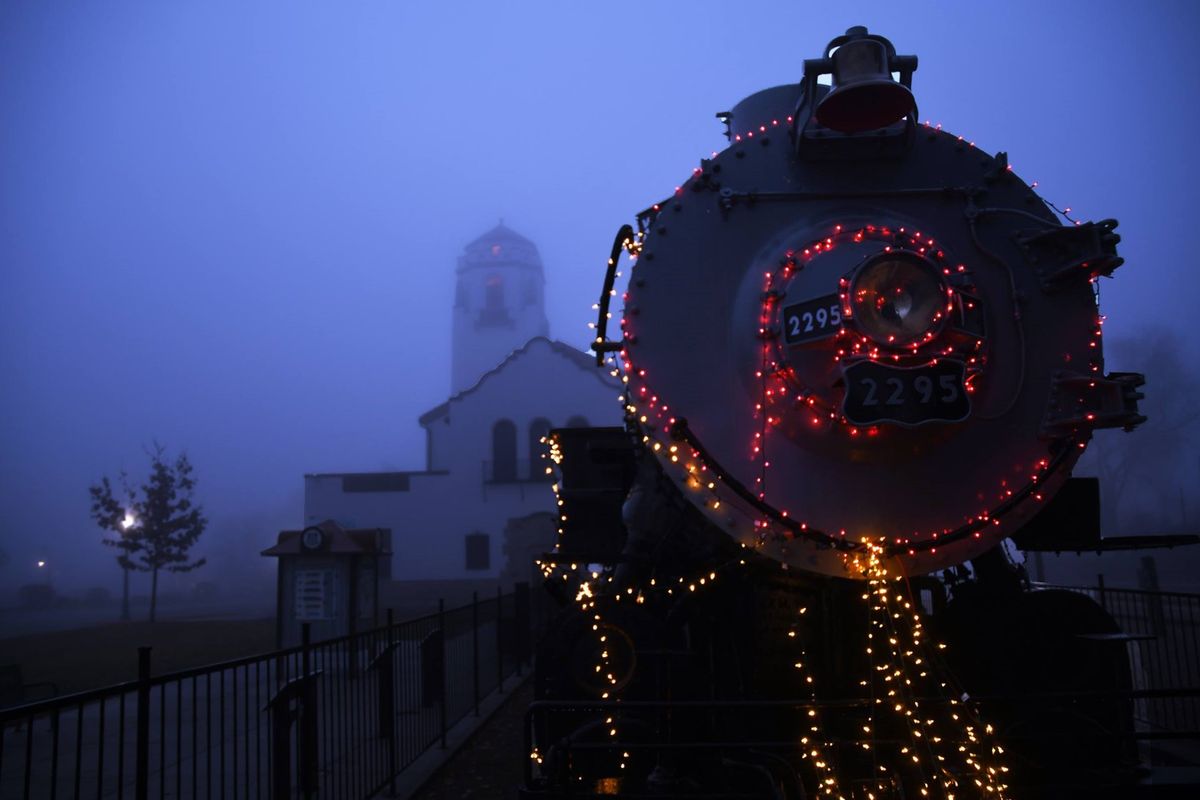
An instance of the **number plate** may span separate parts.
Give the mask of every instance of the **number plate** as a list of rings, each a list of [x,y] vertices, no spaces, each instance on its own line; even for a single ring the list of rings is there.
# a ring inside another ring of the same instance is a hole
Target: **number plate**
[[[956,422],[965,419],[970,414],[970,402],[964,386],[965,367],[961,361],[943,360],[934,365],[915,368],[897,368],[869,361],[855,363],[844,370],[846,390],[842,411],[848,421],[857,425],[868,425],[883,422],[890,422],[911,426],[933,421]]]
[[[836,334],[842,321],[840,299],[836,293],[806,301],[786,307],[783,314],[784,341],[789,344],[795,344],[827,337]]]

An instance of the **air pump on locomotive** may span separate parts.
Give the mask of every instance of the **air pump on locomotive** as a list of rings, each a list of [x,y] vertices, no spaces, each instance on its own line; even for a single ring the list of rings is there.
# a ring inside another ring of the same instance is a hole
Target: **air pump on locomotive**
[[[911,88],[918,61],[864,28],[853,28],[804,65],[803,81],[758,92],[723,114],[729,146],[700,162],[686,182],[619,232],[607,269],[593,350],[623,386],[626,428],[563,429],[551,437],[561,521],[557,548],[541,562],[547,586],[565,605],[538,648],[525,796],[921,797],[1030,796],[1071,770],[1093,788],[1128,780],[1137,761],[1120,733],[1130,725],[1130,707],[1107,696],[1129,686],[1129,666],[1113,620],[1084,594],[1031,590],[1001,542],[1059,549],[1094,511],[1095,485],[1068,477],[1095,429],[1137,426],[1140,375],[1104,371],[1096,282],[1118,268],[1116,221],[1069,221],[1014,173],[1004,153],[989,156],[963,137],[920,122]],[[633,261],[620,305],[615,286],[626,254]]]

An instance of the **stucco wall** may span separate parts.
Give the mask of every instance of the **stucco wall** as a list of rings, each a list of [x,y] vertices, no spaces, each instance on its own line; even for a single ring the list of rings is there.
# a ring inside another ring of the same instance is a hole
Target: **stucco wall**
[[[549,482],[494,483],[484,481],[484,463],[492,460],[492,427],[498,419],[509,419],[517,425],[517,460],[524,478],[526,464],[541,454],[529,451],[528,430],[535,418],[547,418],[555,428],[564,426],[571,417],[583,416],[592,425],[620,425],[619,388],[602,370],[582,364],[558,351],[546,339],[535,339],[497,369],[487,374],[471,389],[451,399],[445,416],[428,422],[434,439],[435,465],[449,470],[446,474],[410,474],[408,491],[370,492],[343,492],[342,474],[305,476],[305,524],[314,524],[330,517],[346,527],[385,527],[393,531],[393,577],[397,580],[494,579],[504,570],[503,531],[509,518],[555,509]],[[488,570],[466,570],[465,536],[477,532],[489,534],[490,562]]]

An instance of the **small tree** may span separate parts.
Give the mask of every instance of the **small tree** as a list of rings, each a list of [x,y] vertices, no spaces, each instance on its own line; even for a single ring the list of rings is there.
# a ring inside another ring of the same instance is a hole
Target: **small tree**
[[[101,483],[90,487],[89,492],[92,498],[91,514],[98,525],[109,533],[102,540],[102,544],[119,549],[117,560],[123,571],[123,586],[121,620],[130,620],[129,591],[129,571],[137,568],[132,560],[139,546],[134,525],[136,521],[133,510],[136,500],[134,492],[129,488],[126,473],[122,471],[119,478],[122,500],[118,500],[108,477],[102,478]]]
[[[1100,478],[1103,494],[1102,509],[1106,534],[1161,532],[1127,528],[1140,517],[1145,518],[1143,504],[1154,510],[1149,516],[1162,518],[1164,509],[1173,508],[1180,499],[1180,477],[1193,466],[1196,426],[1200,418],[1194,399],[1200,391],[1200,379],[1187,357],[1180,335],[1168,328],[1144,328],[1136,337],[1113,341],[1111,347],[1122,368],[1135,370],[1146,374],[1145,398],[1138,408],[1149,419],[1128,436],[1118,432],[1099,432],[1082,463],[1082,471],[1092,471]]]
[[[152,575],[150,621],[156,621],[158,571],[187,572],[202,566],[206,559],[190,560],[189,552],[208,525],[201,508],[192,501],[195,480],[192,476],[193,469],[185,454],[180,454],[173,463],[167,460],[161,447],[156,444],[151,453],[150,475],[138,492],[129,488],[124,473],[120,476],[124,503],[114,493],[112,485],[107,476],[89,489],[92,499],[92,516],[100,527],[113,534],[103,540],[105,544],[118,548],[118,562],[124,570],[149,571]]]

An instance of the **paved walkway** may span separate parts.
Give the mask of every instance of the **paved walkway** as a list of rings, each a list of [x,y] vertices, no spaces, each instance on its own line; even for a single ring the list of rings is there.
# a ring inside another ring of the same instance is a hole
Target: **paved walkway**
[[[447,760],[411,800],[453,800],[481,798],[508,800],[516,797],[516,790],[522,779],[524,762],[529,756],[524,751],[523,719],[526,709],[533,699],[532,680],[526,680],[451,759]]]

